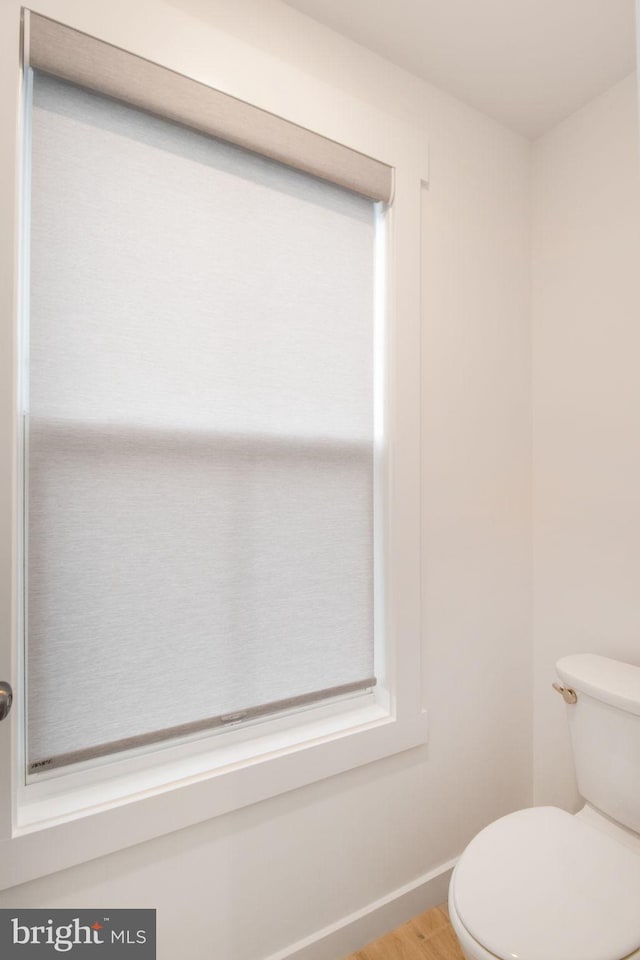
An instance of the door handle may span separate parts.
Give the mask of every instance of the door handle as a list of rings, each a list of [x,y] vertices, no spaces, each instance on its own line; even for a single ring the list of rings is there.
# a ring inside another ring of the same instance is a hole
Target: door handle
[[[0,682],[0,721],[4,720],[8,715],[11,709],[13,698],[13,692],[10,684],[6,682]]]

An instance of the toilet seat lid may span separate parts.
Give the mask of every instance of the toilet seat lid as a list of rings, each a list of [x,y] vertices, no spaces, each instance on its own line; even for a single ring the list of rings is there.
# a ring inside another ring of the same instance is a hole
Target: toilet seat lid
[[[511,814],[490,825],[471,842],[456,865],[452,888],[455,908],[466,930],[487,950],[503,960],[622,960],[640,947],[640,855],[619,842],[564,811],[553,807],[540,807]]]

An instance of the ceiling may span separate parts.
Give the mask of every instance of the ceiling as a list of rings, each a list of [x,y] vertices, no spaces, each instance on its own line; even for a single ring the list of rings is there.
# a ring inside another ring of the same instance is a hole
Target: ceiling
[[[284,0],[289,5],[430,82],[529,137],[537,137],[635,69],[634,0]]]

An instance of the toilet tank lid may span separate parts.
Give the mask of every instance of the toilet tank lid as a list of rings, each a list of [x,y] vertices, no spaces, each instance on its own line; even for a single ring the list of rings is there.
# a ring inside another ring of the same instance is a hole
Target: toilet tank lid
[[[615,707],[640,716],[640,667],[594,654],[579,654],[564,657],[557,662],[556,671],[563,682],[576,690]]]

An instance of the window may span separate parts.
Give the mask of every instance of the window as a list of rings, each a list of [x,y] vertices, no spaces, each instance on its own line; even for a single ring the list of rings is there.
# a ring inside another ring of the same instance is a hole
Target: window
[[[12,550],[16,573],[12,776],[5,835],[11,846],[0,880],[6,886],[424,742],[419,620],[419,464],[416,289],[419,215],[420,152],[406,130],[393,130],[398,156],[392,207],[392,166],[40,16],[27,15],[24,101],[25,157],[15,454],[18,500],[5,505],[19,517]],[[44,829],[59,837],[42,862],[37,837]],[[90,820],[103,829],[87,850],[80,849]]]

